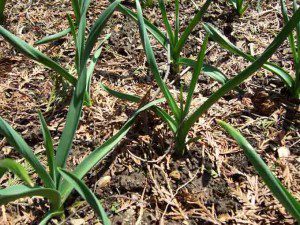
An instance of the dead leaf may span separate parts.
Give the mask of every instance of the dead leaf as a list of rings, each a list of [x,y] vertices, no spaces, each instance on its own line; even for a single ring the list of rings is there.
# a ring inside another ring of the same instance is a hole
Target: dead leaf
[[[101,178],[100,179],[98,182],[98,187],[101,188],[108,186],[111,180],[111,176],[105,176]]]
[[[278,150],[278,154],[279,158],[283,158],[291,156],[290,155],[290,150],[286,147],[282,146],[284,147],[280,147]]]

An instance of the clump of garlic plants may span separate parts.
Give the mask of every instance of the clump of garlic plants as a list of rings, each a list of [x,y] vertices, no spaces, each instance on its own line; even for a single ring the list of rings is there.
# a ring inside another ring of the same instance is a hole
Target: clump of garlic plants
[[[87,90],[93,70],[95,62],[88,66],[87,63],[89,56],[106,22],[112,14],[120,2],[120,0],[116,0],[102,13],[91,29],[88,37],[86,41],[84,36],[86,28],[86,14],[90,1],[84,1],[81,6],[82,12],[77,33],[75,27],[70,17],[69,20],[76,47],[76,66],[78,74],[78,79],[74,80],[75,87],[63,131],[56,149],[55,150],[53,140],[42,113],[39,113],[47,159],[47,163],[48,171],[39,160],[37,156],[21,136],[4,120],[0,116],[0,132],[19,154],[24,157],[41,180],[42,186],[34,183],[27,171],[23,166],[14,160],[8,158],[0,160],[0,178],[8,170],[20,178],[25,183],[21,185],[14,185],[0,190],[0,205],[6,204],[20,198],[36,196],[40,196],[48,199],[50,204],[50,210],[40,222],[40,224],[46,224],[53,217],[58,216],[64,213],[64,204],[73,189],[76,189],[81,196],[88,202],[105,225],[111,224],[99,201],[96,197],[81,180],[84,176],[108,154],[119,142],[126,134],[133,124],[137,115],[144,110],[149,108],[164,100],[161,99],[151,102],[138,109],[117,133],[100,146],[93,151],[71,172],[66,171],[66,163],[71,150],[73,141],[82,112],[82,107],[85,100]],[[18,46],[25,52],[47,64],[49,64],[59,70],[65,71],[52,61],[34,50],[21,42]],[[19,41],[2,27],[0,32],[13,41]],[[95,51],[97,57],[99,49]]]
[[[205,52],[209,36],[213,35],[210,29],[207,29],[207,34],[195,65],[191,81],[188,89],[187,98],[183,100],[183,90],[181,89],[179,98],[179,105],[176,101],[175,98],[170,92],[167,85],[161,77],[147,32],[147,26],[142,14],[142,10],[139,0],[136,0],[137,10],[137,16],[141,38],[146,56],[148,61],[149,68],[151,71],[157,84],[164,96],[167,102],[172,114],[168,114],[164,109],[157,107],[153,110],[168,124],[174,135],[175,151],[176,155],[184,155],[187,145],[193,141],[188,139],[188,134],[191,128],[205,112],[221,98],[229,92],[235,89],[243,82],[256,72],[257,70],[266,65],[268,60],[284,41],[293,31],[298,26],[300,19],[300,9],[298,9],[273,41],[266,49],[264,53],[259,57],[254,59],[252,64],[231,79],[225,82],[221,88],[214,93],[201,105],[197,107],[195,111],[190,111],[190,108],[194,92],[198,78],[203,67]],[[110,93],[120,98],[135,102],[139,102],[141,98],[135,96],[127,95],[111,90],[102,84],[102,87]],[[272,65],[268,67],[277,68]]]

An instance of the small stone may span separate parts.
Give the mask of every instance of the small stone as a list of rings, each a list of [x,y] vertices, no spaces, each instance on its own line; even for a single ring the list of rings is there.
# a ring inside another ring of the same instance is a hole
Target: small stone
[[[111,180],[111,176],[105,176],[101,178],[100,179],[98,182],[98,187],[101,188],[108,186],[108,184],[109,184]]]
[[[284,147],[280,147],[278,150],[278,154],[279,158],[283,158],[291,156],[290,155],[290,150],[286,147],[282,146]]]
[[[179,180],[181,177],[180,172],[177,170],[175,170],[170,173],[170,177],[175,178],[173,179]]]
[[[73,219],[69,222],[73,225],[83,225],[85,222],[85,220],[83,219]]]

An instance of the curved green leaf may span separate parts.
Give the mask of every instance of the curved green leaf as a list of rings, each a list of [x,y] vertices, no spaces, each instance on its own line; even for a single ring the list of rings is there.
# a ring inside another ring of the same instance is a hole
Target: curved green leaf
[[[140,103],[141,99],[141,98],[135,95],[125,94],[111,89],[104,85],[105,84],[100,83],[100,87],[107,92],[112,95],[120,99],[136,103]],[[168,115],[166,111],[159,107],[155,106],[152,107],[152,108],[155,113],[168,124],[173,133],[176,133],[177,128],[176,121],[169,115]]]
[[[61,196],[59,192],[53,189],[40,187],[30,187],[23,185],[16,185],[4,189],[0,189],[0,205],[4,205],[8,203],[16,200],[20,198],[36,196],[40,196],[49,199],[50,202],[53,209],[54,210],[60,209],[59,208],[61,204]]]
[[[45,215],[39,223],[39,225],[47,225],[49,220],[55,217],[59,216],[63,214],[63,211],[57,210],[59,211],[50,211],[47,213]]]
[[[80,75],[83,70],[85,69],[87,60],[85,62],[83,59],[85,47],[85,40],[86,22],[86,16],[88,8],[90,4],[90,0],[86,0],[83,4],[81,10],[81,16],[79,21],[77,37],[76,40],[77,40],[76,44],[77,56],[77,65],[79,70],[76,72]]]
[[[205,30],[209,33],[211,38],[216,42],[219,43],[222,48],[226,49],[230,52],[234,54],[238,55],[251,62],[253,62],[257,60],[257,58],[245,53],[228,40],[224,35],[213,26],[209,23],[205,23],[204,26]],[[266,63],[262,66],[265,70],[266,69],[280,77],[285,83],[288,87],[289,88],[293,87],[294,85],[294,81],[292,77],[284,70],[276,65],[273,64],[268,62],[264,62]]]
[[[99,47],[95,52],[92,61],[91,61],[87,71],[87,85],[86,83],[87,89],[87,93],[88,99],[86,99],[86,104],[87,106],[91,106],[92,104],[90,95],[90,88],[92,77],[92,75],[94,71],[95,67],[100,56],[102,51],[102,47]]]
[[[264,52],[257,60],[236,76],[232,79],[227,82],[206,101],[183,123],[181,128],[179,128],[179,132],[177,138],[177,144],[181,146],[185,146],[185,139],[191,126],[197,121],[200,116],[204,113],[215,103],[227,93],[235,88],[244,81],[248,78],[267,62],[267,61],[279,47],[298,24],[300,20],[300,9],[298,9],[290,20]]]
[[[75,64],[77,72],[78,74],[80,71],[78,63],[78,55],[77,40],[76,30],[75,25],[70,15],[68,13],[67,16],[68,22],[70,27],[73,40],[73,41],[75,45]]]
[[[120,0],[115,0],[114,2],[110,4],[100,16],[97,20],[92,27],[86,42],[86,46],[84,50],[83,57],[83,62],[86,62],[90,56],[92,50],[99,36],[106,24],[109,19],[112,15],[116,8],[119,4],[122,1]]]
[[[45,37],[40,40],[37,41],[33,44],[38,45],[45,44],[51,42],[52,42],[61,38],[65,36],[71,32],[71,29],[69,28],[67,29],[66,29],[55,34],[49,35]]]
[[[290,34],[289,37],[288,37],[292,52],[294,60],[295,66],[297,66],[298,59],[298,55],[297,50],[295,43],[294,36],[293,34]],[[280,0],[281,6],[281,10],[283,17],[285,23],[287,23],[289,19],[287,10],[286,5],[286,1],[284,0]]]
[[[109,225],[111,224],[109,219],[106,213],[101,204],[97,198],[93,193],[86,185],[86,184],[71,173],[65,170],[61,169],[59,169],[59,171],[63,178],[72,185],[77,192],[86,200],[95,211],[96,213],[102,221],[104,225]]]
[[[181,52],[189,36],[196,26],[199,23],[203,16],[206,11],[207,13],[208,8],[210,5],[212,1],[213,0],[207,0],[205,3],[189,23],[175,47],[174,51],[175,57],[179,58]]]
[[[148,20],[146,19],[144,19],[145,24],[146,28],[161,45],[162,45],[166,50],[169,42],[169,41],[167,37],[155,26]],[[130,18],[135,22],[139,22],[138,21],[137,13],[133,12],[133,11],[126,7],[121,4],[119,4],[118,8],[117,6],[118,11],[119,11]],[[113,2],[113,0],[108,0],[111,2]]]
[[[40,177],[43,181],[46,187],[50,188],[54,188],[55,186],[53,181],[51,177],[47,172],[43,166],[34,154],[32,150],[27,144],[21,136],[6,122],[0,117],[0,132],[15,149],[17,151],[26,159],[35,170],[35,171]]]
[[[38,62],[52,69],[67,80],[72,84],[75,85],[76,83],[76,78],[75,78],[67,71],[54,61],[24,41],[11,33],[7,30],[1,26],[0,27],[0,35],[2,35],[7,41],[24,54],[33,60]]]
[[[208,64],[203,63],[203,65],[202,70],[204,74],[208,76],[222,84],[225,84],[228,80],[228,79],[220,70],[215,67],[212,66]],[[179,64],[183,64],[190,67],[195,68],[197,64],[197,63],[195,60],[186,58],[180,58],[179,60]]]
[[[175,100],[171,94],[168,88],[161,77],[158,68],[155,58],[146,29],[144,19],[142,15],[142,11],[141,6],[139,0],[136,0],[137,10],[139,25],[140,34],[145,53],[147,57],[148,63],[150,68],[159,87],[163,93],[177,121],[181,120],[180,119],[180,110]]]
[[[0,179],[6,171],[9,170],[16,175],[27,184],[27,185],[32,187],[33,186],[33,182],[29,176],[26,170],[22,165],[11,159],[7,159],[0,160]]]
[[[166,122],[169,126],[169,127],[174,134],[177,132],[178,126],[176,121],[163,109],[159,107],[155,106],[154,105],[153,110],[164,122]]]
[[[288,191],[274,175],[270,170],[266,164],[256,152],[249,142],[242,136],[242,134],[233,127],[223,121],[218,120],[218,124],[230,134],[237,142],[244,151],[245,154],[265,183],[273,194],[292,216],[300,223],[300,204]]]
[[[174,46],[175,46],[174,38],[174,34],[173,33],[172,28],[167,17],[167,14],[165,6],[164,0],[159,0],[159,7],[161,11],[164,24],[167,31],[168,36],[170,40],[170,44]],[[147,25],[146,26],[147,28]]]
[[[132,116],[116,134],[99,147],[97,148],[86,157],[76,168],[73,173],[78,179],[82,179],[85,175],[88,172],[96,165],[108,154],[112,151],[112,150],[128,132],[133,124],[134,124],[136,117],[142,112],[156,105],[166,100],[164,99],[158,99],[147,104],[136,111]],[[65,182],[63,182],[59,189],[63,197],[63,202],[64,202],[72,190],[72,186],[69,184]]]
[[[139,103],[141,99],[141,98],[135,95],[132,95],[119,92],[111,89],[107,87],[107,86],[100,82],[100,87],[107,92],[112,95],[120,99],[132,102]]]
[[[107,34],[103,40],[102,40],[97,48],[97,49],[94,53],[94,55],[89,65],[87,72],[87,91],[89,99],[88,98],[87,105],[90,106],[91,106],[90,93],[90,89],[92,76],[96,65],[100,56],[102,51],[102,47],[103,43],[109,39],[111,35],[112,34]]]
[[[77,62],[79,78],[75,89],[73,94],[66,120],[66,124],[64,128],[57,148],[56,155],[56,165],[59,167],[64,168],[66,163],[67,158],[71,149],[73,140],[79,121],[81,113],[83,102],[86,95],[87,97],[87,85],[88,81],[87,76],[87,71],[86,62],[88,61],[83,62],[84,42],[85,38],[86,20],[86,14],[91,0],[87,0],[82,2],[81,9],[81,16],[76,41],[77,41],[76,45],[78,62]],[[60,175],[59,173],[56,174],[57,188],[60,184]]]
[[[178,43],[179,35],[180,24],[179,17],[179,0],[175,0],[175,17],[174,19],[175,23],[174,38],[174,43],[176,44]]]
[[[39,111],[38,113],[40,121],[42,127],[42,131],[44,142],[44,144],[46,151],[47,160],[50,173],[51,176],[54,181],[54,183],[56,183],[55,178],[56,180],[56,166],[54,150],[52,138],[50,132],[48,128],[45,120],[41,112]]]
[[[82,107],[84,98],[86,92],[87,76],[86,68],[85,68],[80,76],[75,89],[73,93],[73,96],[70,104],[69,109],[66,120],[66,123],[57,148],[56,155],[56,165],[63,168],[65,167],[66,161],[72,146],[73,139],[78,125],[81,114]],[[60,176],[61,175],[57,174],[57,179],[56,179],[59,185],[60,180]]]
[[[81,16],[81,9],[80,11],[81,7],[80,4],[78,0],[71,0],[72,4],[72,6],[75,16],[77,24],[78,24]]]
[[[202,45],[201,50],[198,55],[197,63],[193,73],[192,77],[188,90],[188,95],[187,97],[183,115],[183,117],[182,119],[188,114],[192,100],[196,85],[197,85],[198,79],[201,72],[201,70],[203,67],[203,63],[207,47],[209,35],[206,35],[205,40],[204,40]]]

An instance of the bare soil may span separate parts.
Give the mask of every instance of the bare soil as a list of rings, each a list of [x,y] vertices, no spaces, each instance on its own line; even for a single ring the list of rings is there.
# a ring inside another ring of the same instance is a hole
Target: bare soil
[[[200,136],[199,140],[189,146],[189,150],[183,158],[177,158],[172,155],[172,134],[164,123],[150,111],[140,116],[135,125],[114,151],[86,176],[84,180],[102,202],[113,224],[296,224],[292,218],[272,195],[234,141],[224,133],[214,119],[226,120],[239,129],[257,150],[272,170],[297,199],[300,199],[300,146],[299,123],[300,119],[299,102],[289,99],[283,84],[278,78],[263,69],[240,86],[246,93],[232,92],[217,103],[194,125],[189,135],[191,138]],[[104,33],[113,33],[103,52],[93,77],[92,90],[93,107],[84,108],[68,165],[69,170],[73,168],[94,149],[114,134],[139,106],[119,100],[109,95],[98,86],[100,81],[117,90],[143,97],[150,88],[153,95],[156,89],[155,82],[147,69],[146,59],[140,42],[137,25],[116,11]],[[64,87],[55,73],[33,62],[18,52],[0,37],[0,116],[6,120],[19,132],[43,161],[45,157],[37,110],[41,110],[46,117],[52,136],[57,141],[62,131],[67,111],[67,104],[72,91],[66,83]],[[262,1],[260,6],[253,0],[243,17],[239,18],[226,0],[219,0],[209,10],[203,20],[214,24],[234,43],[245,51],[260,55],[279,31],[283,24],[278,1]],[[66,13],[72,11],[70,1],[13,1],[8,1],[5,28],[32,44],[46,35],[55,33],[68,27]],[[37,224],[49,207],[47,201],[39,198],[26,198],[1,207],[0,224]],[[53,219],[50,224],[100,224],[92,209],[74,191],[66,203],[66,217]],[[228,77],[232,77],[245,68],[249,63],[222,50],[216,43],[210,42],[206,59],[208,63],[221,69]],[[37,47],[69,69],[74,69],[74,46],[70,35],[56,42]],[[200,76],[192,105],[192,109],[196,107],[220,87],[218,83],[204,76]],[[204,37],[204,31],[199,23],[182,54],[187,57],[196,57]],[[287,41],[285,42],[271,60],[289,71],[293,71],[293,64]],[[195,12],[195,5],[190,1],[181,1],[181,28],[183,29]],[[11,148],[4,138],[0,137],[1,158],[11,157],[18,160],[30,169],[26,162]],[[90,25],[109,3],[105,1],[93,1],[87,17]],[[143,11],[147,18],[163,29],[161,14],[156,6]],[[154,50],[161,70],[166,69],[166,51],[152,39]],[[0,181],[1,189],[21,182],[9,172]],[[290,150],[289,157],[279,158],[278,151],[282,146]],[[178,87],[169,85],[174,96],[179,93]],[[171,17],[175,9],[170,2],[167,9]],[[181,79],[188,84],[191,73],[189,72]],[[204,1],[196,0],[196,4],[202,5]]]

